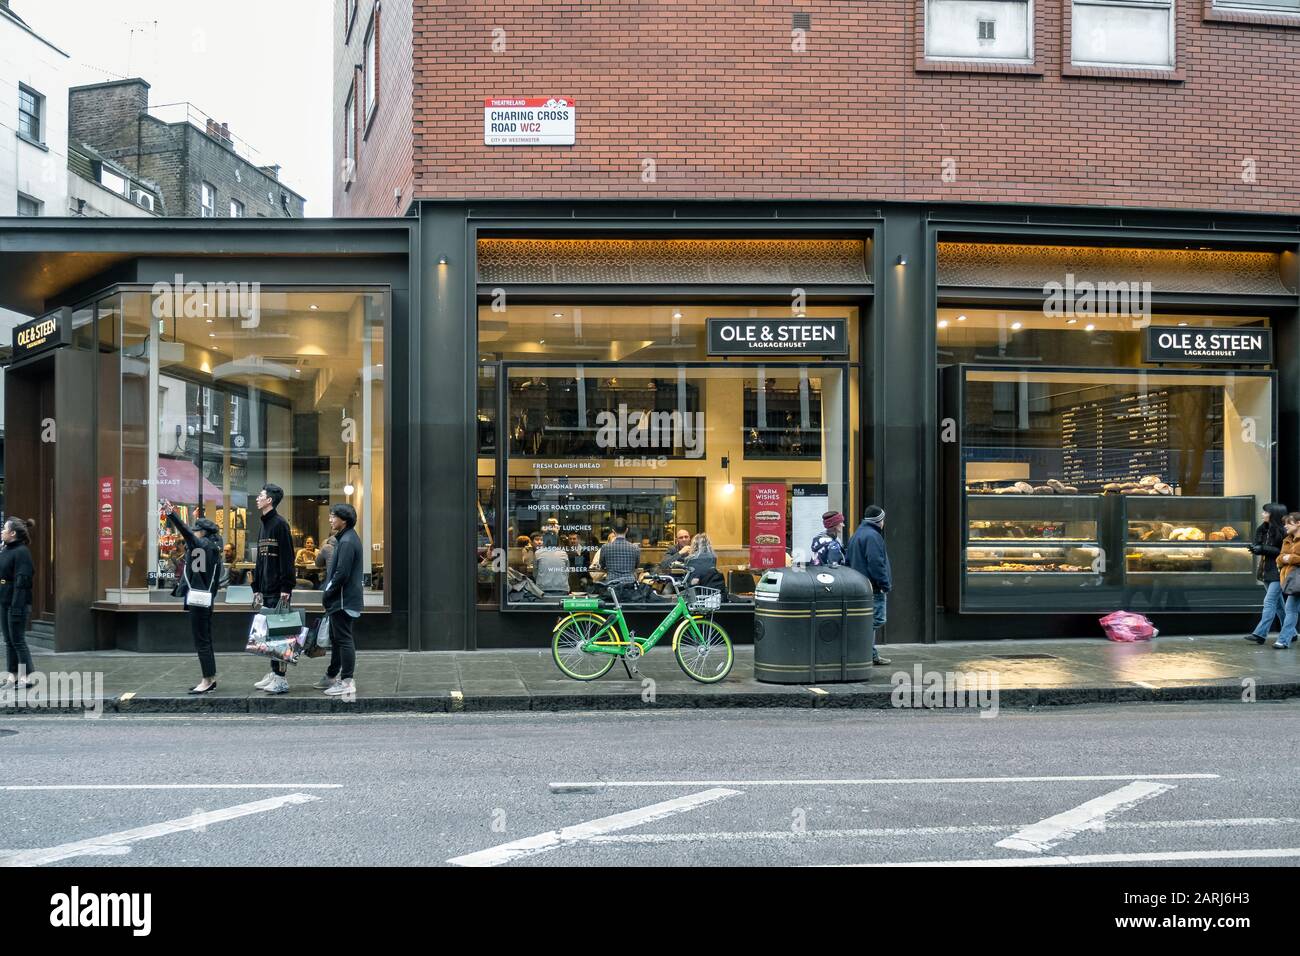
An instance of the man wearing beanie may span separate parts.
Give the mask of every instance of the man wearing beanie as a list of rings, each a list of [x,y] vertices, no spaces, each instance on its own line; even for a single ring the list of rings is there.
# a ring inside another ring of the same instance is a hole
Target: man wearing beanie
[[[874,665],[887,665],[891,660],[880,657],[875,640],[876,632],[886,624],[887,597],[892,585],[891,570],[883,533],[885,513],[880,507],[872,505],[866,510],[862,522],[851,538],[847,547],[845,560],[848,566],[867,577],[872,586],[874,607],[872,656]]]
[[[844,516],[838,512],[833,511],[824,513],[822,517],[824,530],[816,535],[811,543],[812,565],[821,566],[840,565],[845,563],[845,553],[839,537],[846,522]]]

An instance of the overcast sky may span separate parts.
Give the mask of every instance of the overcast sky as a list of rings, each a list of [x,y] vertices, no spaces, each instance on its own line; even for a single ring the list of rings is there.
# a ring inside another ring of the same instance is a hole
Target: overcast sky
[[[69,54],[85,75],[68,85],[138,76],[151,83],[150,105],[188,101],[256,149],[263,164],[280,163],[282,180],[306,197],[308,216],[329,216],[331,209],[332,48],[333,0],[10,0],[11,8],[46,39]]]

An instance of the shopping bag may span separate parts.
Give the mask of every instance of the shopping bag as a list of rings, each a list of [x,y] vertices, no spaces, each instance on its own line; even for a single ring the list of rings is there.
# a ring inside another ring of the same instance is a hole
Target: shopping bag
[[[1158,631],[1145,616],[1133,612],[1117,611],[1100,618],[1100,623],[1106,635],[1110,640],[1118,642],[1132,642],[1148,640],[1158,636]]]
[[[329,627],[329,619],[326,615],[318,621],[316,627],[310,632],[303,651],[304,655],[310,658],[317,658],[325,656],[330,652]]]
[[[279,612],[272,609],[259,612],[266,621],[266,629],[269,636],[279,638],[293,636],[306,625],[305,612],[299,609]]]
[[[285,663],[296,664],[306,642],[308,633],[307,628],[300,624],[294,633],[284,633],[285,621],[277,623],[281,633],[271,633],[272,620],[277,617],[287,618],[291,617],[296,621],[301,621],[300,612],[293,612],[287,615],[264,614],[260,613],[254,615],[245,649],[247,653],[271,658]]]

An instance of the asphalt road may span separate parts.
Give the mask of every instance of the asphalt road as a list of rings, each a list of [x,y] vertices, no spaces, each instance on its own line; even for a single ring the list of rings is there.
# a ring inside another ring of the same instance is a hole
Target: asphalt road
[[[0,862],[34,865],[432,865],[763,865],[1005,861],[1071,865],[1294,865],[1299,857],[1300,702],[1247,704],[1136,704],[1003,712],[991,719],[973,713],[884,711],[741,711],[361,717],[34,717],[1,714],[0,753]]]

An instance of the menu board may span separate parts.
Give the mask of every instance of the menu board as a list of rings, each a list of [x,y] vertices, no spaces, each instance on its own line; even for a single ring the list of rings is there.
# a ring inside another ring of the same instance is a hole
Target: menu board
[[[1150,474],[1170,475],[1169,391],[1162,389],[1106,397],[1065,407],[1061,413],[1062,481],[1086,491],[1095,491],[1108,482],[1134,482]]]

